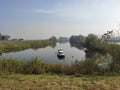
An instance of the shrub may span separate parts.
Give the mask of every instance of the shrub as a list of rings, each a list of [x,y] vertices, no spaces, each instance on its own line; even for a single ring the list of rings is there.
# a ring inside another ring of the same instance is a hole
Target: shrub
[[[85,61],[76,61],[72,66],[72,67],[74,71],[74,73],[84,74],[88,74],[86,75],[91,74],[97,74],[99,72],[99,68],[97,64],[95,63],[96,62],[90,59],[86,59]]]
[[[40,61],[37,57],[35,58],[34,58],[31,60],[26,62],[26,63],[24,67],[24,73],[31,74],[40,74],[45,72],[44,67],[45,65],[42,61],[41,63],[41,59]]]

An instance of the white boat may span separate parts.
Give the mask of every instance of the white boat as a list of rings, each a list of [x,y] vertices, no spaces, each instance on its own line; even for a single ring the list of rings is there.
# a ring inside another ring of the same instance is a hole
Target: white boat
[[[62,57],[66,56],[65,55],[64,51],[62,49],[58,49],[57,56]]]

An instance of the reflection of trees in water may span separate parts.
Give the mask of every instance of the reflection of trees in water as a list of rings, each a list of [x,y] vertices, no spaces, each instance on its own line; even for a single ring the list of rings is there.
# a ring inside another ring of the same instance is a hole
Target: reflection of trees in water
[[[45,48],[49,46],[53,48],[57,47],[56,46],[56,43],[53,43],[46,45],[42,47],[41,48]],[[36,47],[38,46],[30,48],[34,50],[35,50],[39,49],[41,47]]]
[[[60,40],[56,41],[60,43],[60,44],[70,42],[68,40],[64,41]]]
[[[56,42],[55,42],[51,44],[50,47],[55,48],[56,46]]]
[[[86,49],[82,46],[78,44],[71,44],[70,42],[71,47],[75,47],[79,49],[84,50],[86,54],[86,58],[88,58],[94,61],[95,62],[97,63],[95,64],[104,63],[111,63],[111,56],[103,52],[95,51],[91,51],[93,50]],[[72,56],[72,58],[73,58],[73,57]]]
[[[53,36],[50,38],[49,39],[51,42],[52,43],[48,46],[52,46],[50,47],[54,48],[56,47],[56,44],[57,40],[55,36]]]
[[[72,47],[75,47],[79,49],[83,49],[84,47],[78,44],[72,44],[70,43],[71,48]]]

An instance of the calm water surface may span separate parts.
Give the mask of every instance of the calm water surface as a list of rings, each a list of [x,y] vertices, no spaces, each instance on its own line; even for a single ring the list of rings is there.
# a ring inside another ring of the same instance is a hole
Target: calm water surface
[[[76,60],[84,60],[85,58],[85,53],[84,51],[74,47],[71,47],[69,43],[65,43],[61,44],[57,43],[56,47],[52,48],[54,47],[49,46],[44,48],[40,48],[35,50],[36,49],[27,49],[22,51],[14,52],[7,53],[3,53],[0,57],[6,57],[6,58],[10,57],[14,57],[26,60],[31,60],[31,58],[37,57],[44,61],[44,62],[49,63],[70,63],[75,61]],[[65,54],[65,58],[63,59],[59,59],[56,54],[57,50],[59,49],[62,48],[64,50]]]

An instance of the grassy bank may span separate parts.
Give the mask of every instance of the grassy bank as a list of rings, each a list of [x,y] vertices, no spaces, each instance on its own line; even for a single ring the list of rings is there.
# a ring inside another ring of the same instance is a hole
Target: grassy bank
[[[45,47],[49,45],[53,45],[54,43],[53,44],[52,40],[26,40],[24,41],[0,41],[0,53],[6,52],[17,51],[26,49],[31,48],[36,48],[34,49],[38,48],[42,48]]]
[[[76,62],[71,65],[72,66],[67,65],[55,64],[47,64],[43,62],[37,58],[34,58],[29,61],[17,59],[18,58],[10,58],[2,59],[1,57],[0,62],[0,90],[120,90],[120,76],[118,75],[110,75],[107,71],[109,70],[107,69],[101,69],[97,68],[96,64],[95,64],[92,62],[88,61]],[[110,73],[114,74],[113,72]]]
[[[110,76],[106,77],[102,76],[85,76],[79,77],[71,76],[61,75],[51,74],[53,75],[49,74],[35,75],[20,75],[22,74],[17,75],[19,74],[15,75],[17,74],[7,75],[1,74],[0,77],[0,90],[120,90],[120,76]]]
[[[110,71],[109,72],[109,68],[101,69],[93,62],[95,61],[88,60],[79,62],[77,61],[70,66],[65,64],[48,64],[41,61],[40,59],[36,58],[31,59],[30,61],[22,60],[15,58],[0,58],[0,90],[120,90],[120,78],[119,73],[115,72],[114,73]]]
[[[109,67],[103,68],[99,67],[96,63],[96,62],[90,59],[88,59],[84,61],[77,61],[73,63],[70,64],[72,65],[64,64],[51,64],[45,63],[41,60],[38,58],[34,58],[30,60],[23,60],[16,58],[0,58],[0,73],[6,73],[13,74],[11,73],[27,74],[42,74],[47,73],[56,74],[73,75],[77,76],[86,75],[104,75],[108,76],[109,74],[109,76],[114,75],[120,75],[120,69],[119,69],[116,71],[111,71]]]

